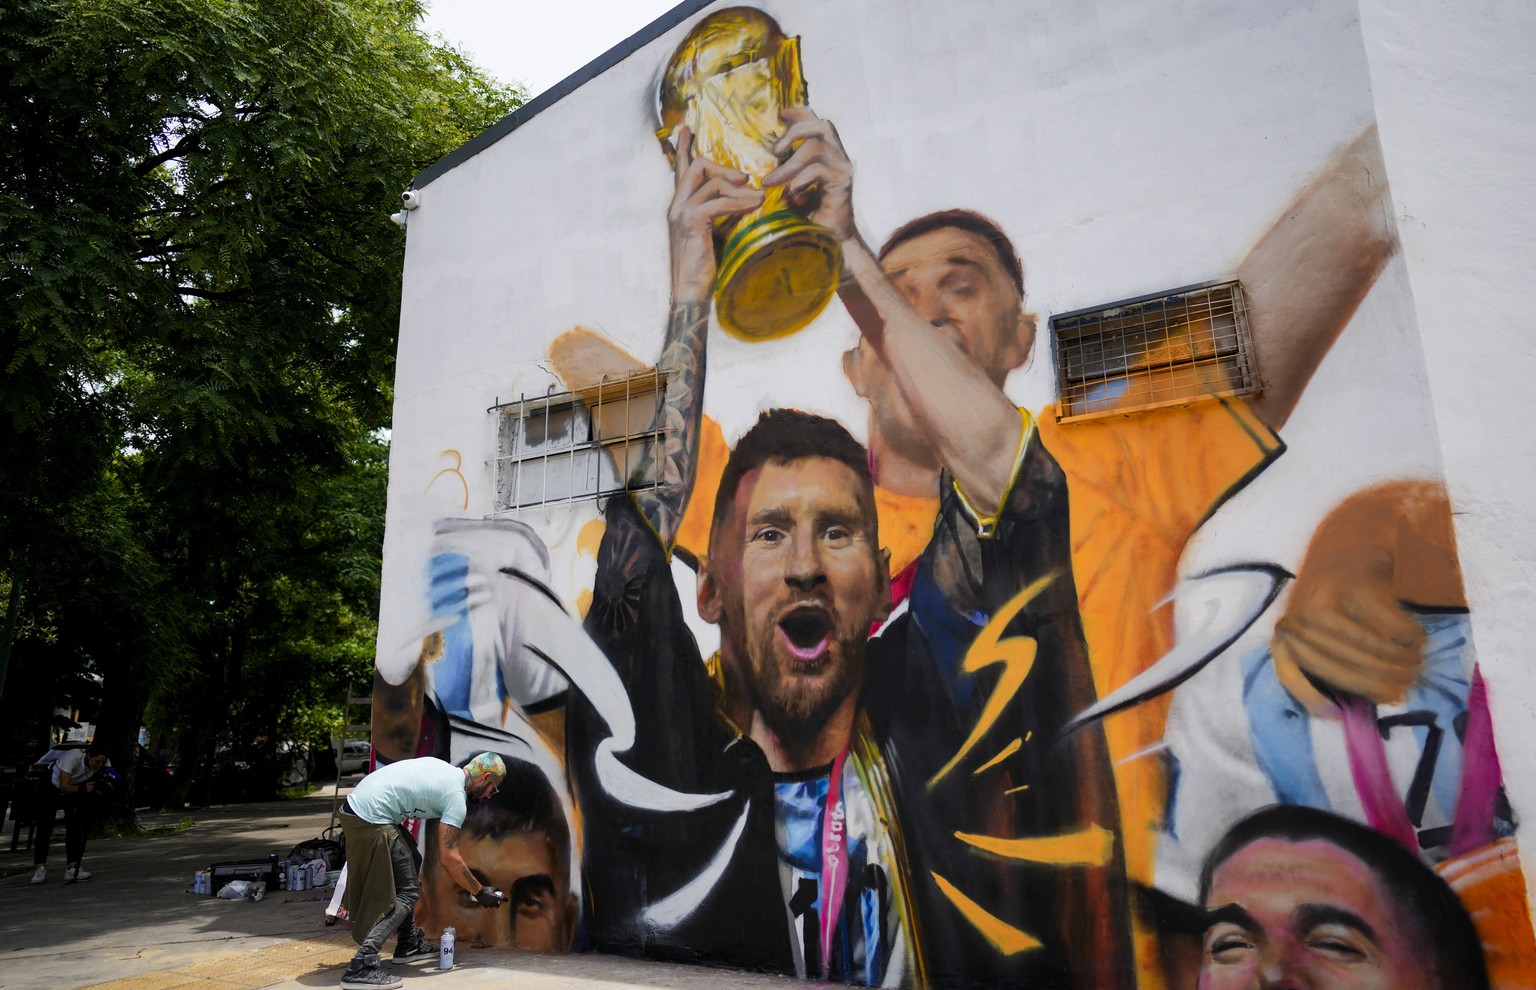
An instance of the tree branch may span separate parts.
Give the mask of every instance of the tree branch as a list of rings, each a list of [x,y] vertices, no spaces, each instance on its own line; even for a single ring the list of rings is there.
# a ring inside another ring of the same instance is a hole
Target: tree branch
[[[245,298],[249,295],[250,289],[223,291],[206,290],[187,286],[178,286],[175,290],[176,294],[217,301],[238,301]]]
[[[201,150],[201,132],[193,131],[185,134],[174,145],[162,152],[148,157],[134,168],[135,173],[141,175],[147,174],[166,162],[183,156]]]

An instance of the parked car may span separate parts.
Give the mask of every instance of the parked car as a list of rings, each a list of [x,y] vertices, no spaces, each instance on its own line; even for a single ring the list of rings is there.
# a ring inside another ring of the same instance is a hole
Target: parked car
[[[173,780],[171,768],[145,747],[141,745],[136,747],[135,796],[137,806],[154,809],[165,807],[170,799]]]
[[[341,776],[368,773],[371,756],[371,743],[365,740],[348,739],[343,741],[338,762],[338,771]]]

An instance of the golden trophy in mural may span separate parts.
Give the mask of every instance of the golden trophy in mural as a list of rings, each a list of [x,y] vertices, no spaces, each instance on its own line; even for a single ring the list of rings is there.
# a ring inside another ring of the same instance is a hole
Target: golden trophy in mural
[[[658,86],[659,137],[670,158],[676,156],[672,138],[677,128],[686,124],[692,133],[695,154],[747,174],[755,188],[779,163],[772,149],[787,129],[779,111],[806,104],[806,86],[800,67],[798,38],[786,37],[777,23],[761,10],[738,7],[715,12],[696,25],[667,62]],[[831,300],[841,276],[842,256],[833,233],[792,210],[781,188],[768,188],[762,206],[746,214],[722,219],[716,226],[716,314],[723,329],[742,340],[758,341],[787,336],[809,324]]]

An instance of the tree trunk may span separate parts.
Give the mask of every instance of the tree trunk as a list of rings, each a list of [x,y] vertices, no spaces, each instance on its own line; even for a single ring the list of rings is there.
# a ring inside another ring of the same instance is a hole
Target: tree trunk
[[[249,638],[245,627],[238,627],[222,644],[209,661],[201,666],[208,673],[204,678],[205,691],[199,693],[207,706],[206,711],[190,714],[191,732],[184,731],[180,741],[171,802],[178,807],[185,806],[189,797],[196,770],[201,766],[207,766],[203,778],[202,798],[205,806],[213,803],[213,773],[216,762],[218,738],[210,729],[229,709]]]
[[[198,675],[204,689],[195,695],[208,700],[209,711],[181,714],[176,756],[169,805],[177,809],[186,807],[193,796],[191,790],[199,769],[209,762],[209,756],[214,744],[211,729],[215,720],[214,713],[222,710],[222,690],[220,686],[225,679],[221,674],[227,665],[227,649],[218,649],[206,654],[198,666],[202,673]],[[211,792],[211,765],[203,776],[203,804],[208,804]]]
[[[30,561],[30,555],[22,547],[15,556],[19,562],[11,572],[11,584],[3,628],[0,632],[0,699],[4,696],[5,688],[15,635],[18,627],[23,589],[28,576]]]
[[[118,666],[103,683],[103,699],[96,740],[106,746],[113,766],[122,776],[122,782],[115,790],[103,816],[103,823],[128,832],[138,831],[136,813],[138,735],[148,697],[148,689],[136,665],[130,659]]]

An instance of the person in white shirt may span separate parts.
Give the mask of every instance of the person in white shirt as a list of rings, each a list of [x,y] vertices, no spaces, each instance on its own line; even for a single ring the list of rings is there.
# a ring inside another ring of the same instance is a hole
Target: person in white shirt
[[[365,777],[346,799],[340,818],[347,846],[349,876],[344,898],[359,948],[340,980],[343,990],[398,990],[404,982],[381,967],[380,948],[392,933],[397,937],[393,960],[399,962],[438,952],[414,921],[414,905],[420,894],[419,862],[414,842],[399,823],[407,819],[438,820],[438,865],[482,908],[498,908],[506,902],[504,893],[483,883],[467,865],[458,846],[470,801],[483,801],[495,795],[506,775],[505,763],[494,753],[479,753],[461,767],[430,757],[405,760],[380,767]]]
[[[82,869],[81,862],[89,829],[89,813],[94,801],[96,784],[100,774],[110,764],[104,747],[95,742],[82,749],[67,750],[53,760],[50,780],[39,787],[37,824],[38,830],[34,843],[34,872],[31,883],[36,884],[46,881],[46,866],[57,810],[63,808],[65,816],[66,883],[90,879],[92,875]]]

